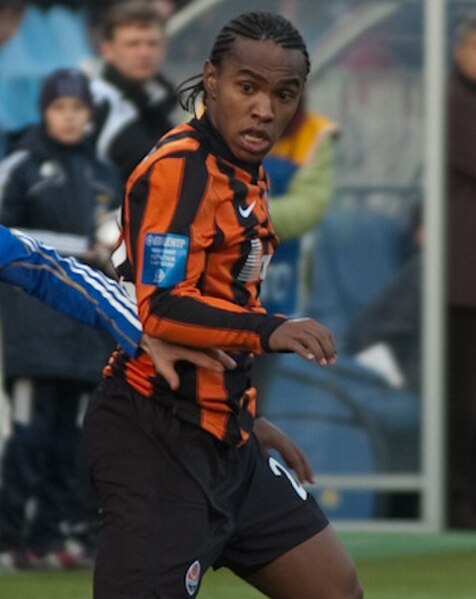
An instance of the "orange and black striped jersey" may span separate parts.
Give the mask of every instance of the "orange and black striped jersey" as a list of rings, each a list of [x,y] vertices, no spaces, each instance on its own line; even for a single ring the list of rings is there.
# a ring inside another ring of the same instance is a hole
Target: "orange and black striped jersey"
[[[267,351],[269,335],[285,320],[280,316],[267,314],[259,300],[259,288],[277,241],[270,219],[267,201],[267,178],[262,166],[240,163],[231,153],[218,133],[205,115],[170,131],[137,167],[128,180],[123,210],[123,229],[126,254],[118,271],[121,278],[134,282],[140,319],[146,333],[167,341],[190,346],[220,348],[231,352],[238,364],[237,369],[219,373],[195,367],[187,362],[179,363],[180,387],[173,394],[154,368],[146,353],[133,360],[124,353],[114,354],[105,375],[118,374],[140,393],[169,405],[178,416],[203,428],[220,439],[235,444],[246,441],[252,428],[255,411],[255,390],[250,386],[249,375],[252,359],[250,355]]]

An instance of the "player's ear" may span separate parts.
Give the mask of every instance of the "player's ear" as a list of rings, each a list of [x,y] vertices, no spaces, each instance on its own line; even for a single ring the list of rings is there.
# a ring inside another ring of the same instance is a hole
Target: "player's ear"
[[[210,98],[214,99],[216,95],[217,74],[217,70],[215,66],[208,60],[207,60],[204,66],[203,73],[203,83],[206,95]]]

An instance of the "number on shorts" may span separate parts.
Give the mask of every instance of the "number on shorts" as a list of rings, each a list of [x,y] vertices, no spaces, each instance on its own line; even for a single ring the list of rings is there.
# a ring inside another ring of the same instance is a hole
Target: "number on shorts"
[[[307,492],[302,485],[299,484],[285,467],[273,457],[269,457],[269,464],[270,468],[274,475],[279,477],[283,474],[287,477],[292,486],[301,499],[304,500],[307,498]]]

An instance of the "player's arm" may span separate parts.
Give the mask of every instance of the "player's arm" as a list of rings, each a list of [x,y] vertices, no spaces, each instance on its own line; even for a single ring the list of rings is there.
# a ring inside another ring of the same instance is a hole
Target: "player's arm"
[[[299,482],[303,483],[307,482],[314,483],[312,468],[305,454],[292,439],[291,439],[282,431],[263,416],[258,416],[254,423],[254,432],[263,446],[267,449],[274,449],[278,451],[288,466],[295,472]]]
[[[0,225],[0,280],[16,285],[49,306],[78,321],[97,328],[103,328],[110,332],[119,344],[131,355],[136,355],[142,334],[142,328],[138,319],[135,306],[117,283],[74,259],[60,257],[54,249],[44,245],[23,233],[12,231]]]
[[[204,271],[208,248],[213,242],[215,209],[212,198],[206,197],[208,180],[204,165],[199,161],[189,163],[178,158],[166,158],[154,162],[145,173],[129,182],[124,213],[125,225],[124,230],[129,260],[133,265],[140,318],[147,333],[167,341],[195,347],[209,347],[260,353],[268,350],[268,337],[285,319],[281,317],[253,311],[229,301],[204,294],[199,290],[199,281]],[[170,252],[170,266],[164,256],[164,247]],[[159,271],[162,278],[156,278]]]

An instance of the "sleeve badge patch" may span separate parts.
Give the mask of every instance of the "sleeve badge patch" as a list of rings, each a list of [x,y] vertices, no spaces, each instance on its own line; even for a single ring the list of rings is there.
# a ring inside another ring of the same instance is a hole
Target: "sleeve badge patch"
[[[154,285],[161,288],[173,287],[184,279],[189,247],[189,238],[183,235],[148,233],[145,238],[144,257],[144,261],[142,273],[142,283],[148,285]]]

